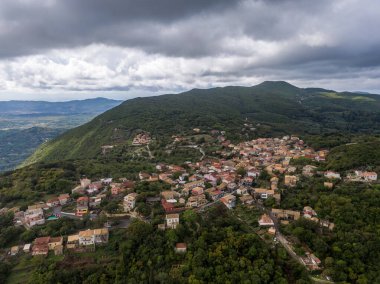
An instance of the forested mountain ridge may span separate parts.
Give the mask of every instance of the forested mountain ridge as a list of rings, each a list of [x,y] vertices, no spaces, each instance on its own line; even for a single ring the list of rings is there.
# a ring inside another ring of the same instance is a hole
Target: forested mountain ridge
[[[102,145],[112,145],[128,143],[136,130],[142,130],[150,132],[154,137],[162,138],[189,132],[194,128],[223,130],[227,132],[227,137],[238,140],[241,127],[246,122],[253,123],[252,137],[288,134],[307,135],[317,135],[327,133],[380,133],[380,96],[376,95],[344,92],[340,93],[329,90],[314,88],[298,88],[286,82],[280,81],[273,82],[268,81],[252,87],[239,87],[235,86],[209,89],[194,89],[184,93],[132,99],[100,115],[88,123],[67,132],[38,149],[35,154],[28,159],[27,164],[39,161],[52,161],[65,159],[92,158],[100,153]]]

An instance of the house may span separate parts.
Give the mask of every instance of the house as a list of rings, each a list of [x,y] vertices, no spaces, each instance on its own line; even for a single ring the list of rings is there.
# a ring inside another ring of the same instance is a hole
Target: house
[[[274,227],[270,227],[268,230],[268,233],[271,235],[275,235],[276,233],[276,229]]]
[[[248,188],[243,186],[241,186],[237,189],[236,193],[239,195],[247,195],[248,193]]]
[[[60,205],[60,202],[58,198],[52,198],[54,199],[49,199],[46,203],[47,206],[50,207],[55,207]]]
[[[204,189],[201,187],[196,187],[192,189],[191,192],[192,195],[200,195],[204,193]]]
[[[179,214],[175,214],[177,213],[173,214],[167,214],[166,217],[166,225],[167,227],[172,229],[176,229],[179,223]]]
[[[38,255],[42,255],[47,256],[49,249],[49,245],[50,237],[48,236],[46,237],[44,237],[36,238],[33,244],[32,250],[32,254],[33,256]]]
[[[362,174],[362,178],[366,181],[376,181],[377,179],[377,173],[375,172],[363,172]]]
[[[94,240],[96,244],[103,244],[108,243],[109,237],[109,232],[108,228],[102,228],[98,229],[95,229],[93,230]]]
[[[41,225],[45,223],[44,213],[43,212],[42,208],[38,208],[34,209],[29,209],[25,212],[24,217],[25,226],[32,227],[36,225]]]
[[[214,187],[217,183],[217,177],[215,175],[211,174],[208,174],[204,175],[204,177],[205,181],[211,183]]]
[[[94,230],[87,229],[89,230],[80,231],[78,235],[79,235],[79,245],[84,246],[95,245],[95,237],[93,231]]]
[[[354,176],[350,178],[355,181],[360,181],[369,182],[376,181],[377,179],[377,173],[375,172],[370,172],[364,171],[364,172],[356,170]]]
[[[15,246],[11,247],[10,251],[10,255],[13,256],[17,255],[19,252],[19,246]]]
[[[235,207],[236,201],[236,197],[234,195],[230,194],[224,196],[220,199],[223,204],[229,209],[231,209]]]
[[[138,195],[137,193],[130,193],[124,197],[123,204],[124,210],[125,212],[129,212],[133,210],[135,207],[136,203],[136,199]]]
[[[139,179],[142,180],[148,180],[150,178],[150,174],[143,172],[139,172]]]
[[[305,206],[303,209],[303,213],[305,218],[310,218],[317,215],[317,213],[312,209],[313,208],[309,206]]]
[[[300,258],[302,262],[308,269],[312,271],[321,269],[319,267],[319,266],[321,262],[315,255],[308,252],[305,254],[307,255]]]
[[[67,240],[66,247],[68,249],[74,249],[78,247],[79,245],[79,234],[75,234],[77,235],[69,235]]]
[[[208,203],[207,202],[205,194],[199,194],[201,195],[192,196],[188,198],[186,205],[186,207],[190,208],[195,207],[199,207],[204,205]]]
[[[102,195],[99,195],[95,196],[91,196],[89,199],[89,207],[93,208],[99,206],[100,206],[102,199],[103,196]]]
[[[163,191],[161,192],[161,196],[166,200],[175,199],[179,197],[179,193],[173,190],[166,190],[168,191]]]
[[[88,194],[92,195],[93,194],[97,194],[103,187],[103,183],[100,181],[96,182],[95,182],[88,185],[88,189],[86,190]]]
[[[242,203],[245,204],[249,205],[253,203],[254,201],[253,197],[250,195],[244,195],[239,198]]]
[[[341,179],[341,175],[338,173],[331,171],[327,171],[324,173],[324,177],[328,178],[329,179]]]
[[[204,181],[202,180],[195,180],[197,181],[190,182],[185,184],[184,186],[184,190],[186,189],[190,191],[191,190],[196,187],[204,187]]]
[[[270,197],[273,197],[275,193],[274,190],[270,189],[260,188],[254,188],[253,190],[253,194],[256,199],[266,199]]]
[[[251,186],[253,182],[254,178],[253,180],[253,177],[246,176],[248,177],[244,177],[242,181],[242,185],[249,186]]]
[[[259,220],[258,222],[260,226],[274,226],[274,222],[273,221],[267,214],[263,214]]]
[[[185,253],[187,249],[187,247],[186,243],[177,243],[175,247],[175,252],[178,253]]]
[[[149,134],[147,133],[140,133],[136,135],[133,140],[132,143],[133,146],[137,146],[146,145],[150,143],[151,142],[151,138]]]
[[[302,172],[303,175],[308,177],[312,177],[313,176],[315,171],[317,167],[312,165],[307,165],[303,167]]]
[[[300,218],[301,214],[299,211],[288,210],[282,209],[274,209],[274,207],[271,211],[273,215],[274,216],[279,219],[282,220],[297,220]]]
[[[292,187],[296,186],[296,184],[298,180],[297,176],[291,175],[285,175],[284,184],[287,186]]]
[[[86,178],[82,178],[84,179],[80,179],[80,186],[84,189],[85,189],[91,184],[91,180]]]
[[[122,187],[122,184],[120,183],[112,183],[111,186],[111,194],[114,195],[118,195],[124,192],[125,192],[126,188]]]
[[[62,246],[63,244],[63,237],[51,237],[48,243],[49,250],[53,250],[58,246]]]
[[[76,215],[78,216],[82,216],[88,213],[89,197],[85,196],[81,197],[80,196],[77,200],[77,206]]]
[[[72,189],[71,193],[74,194],[74,193],[81,194],[85,194],[85,192],[86,192],[84,188],[79,185],[80,186],[77,186],[73,189]]]
[[[275,176],[270,179],[271,185],[271,189],[273,190],[277,190],[278,188],[278,186],[279,178]]]
[[[334,184],[331,182],[324,182],[324,187],[331,189],[333,188]]]
[[[24,253],[29,253],[31,249],[31,244],[29,243],[30,244],[25,244],[23,248]]]
[[[206,191],[209,195],[213,201],[220,199],[224,194],[221,190],[213,188],[210,188],[210,190],[206,190]]]
[[[161,204],[163,208],[166,213],[175,212],[176,212],[176,208],[175,208],[174,204],[168,202],[164,199],[162,199],[161,202]]]
[[[122,182],[122,187],[126,188],[127,190],[129,189],[133,189],[135,185],[135,183],[133,181],[125,180]]]
[[[70,199],[70,195],[68,194],[60,194],[58,197],[58,198],[60,205],[64,205],[67,204]]]
[[[259,176],[260,175],[260,171],[255,169],[252,169],[247,171],[247,176],[255,178]]]

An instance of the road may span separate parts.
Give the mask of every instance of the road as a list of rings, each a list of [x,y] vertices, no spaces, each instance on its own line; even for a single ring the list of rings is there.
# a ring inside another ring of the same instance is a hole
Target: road
[[[203,149],[198,145],[186,145],[182,146],[178,146],[181,148],[189,148],[198,149],[202,156],[201,155],[200,161],[202,161],[206,155]]]
[[[147,146],[146,144],[146,146],[150,159],[153,159],[154,158],[153,154],[152,154],[150,149],[148,144]]]

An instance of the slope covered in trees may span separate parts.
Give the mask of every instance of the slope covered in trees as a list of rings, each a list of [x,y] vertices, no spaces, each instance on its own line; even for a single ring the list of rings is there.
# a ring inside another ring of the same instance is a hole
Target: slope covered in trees
[[[229,139],[241,139],[240,130],[243,124],[247,121],[254,124],[253,136],[278,135],[286,134],[313,135],[324,133],[375,133],[380,131],[380,97],[376,95],[368,95],[348,93],[338,93],[321,89],[301,89],[284,82],[265,82],[256,86],[250,87],[229,87],[208,89],[204,90],[196,89],[183,93],[144,98],[138,98],[129,100],[97,117],[90,122],[67,132],[51,142],[44,145],[29,158],[26,164],[38,161],[51,161],[65,159],[90,158],[100,153],[102,145],[116,145],[125,143],[132,138],[136,130],[142,130],[150,132],[153,136],[159,139],[176,134],[187,133],[193,128],[226,130]]]

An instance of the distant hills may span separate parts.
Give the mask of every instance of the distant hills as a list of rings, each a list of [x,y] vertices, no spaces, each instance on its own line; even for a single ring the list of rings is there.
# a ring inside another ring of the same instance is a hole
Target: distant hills
[[[95,98],[97,99],[80,100],[61,102],[29,101],[0,101],[0,171],[12,170],[34,152],[37,147],[67,130],[87,122],[99,114],[120,104],[122,101],[113,100],[102,98]]]
[[[84,114],[88,114],[101,113],[121,103],[123,101],[114,100],[103,98],[94,98],[96,99],[76,100],[61,102],[33,101],[0,101],[0,116],[10,115],[12,116],[29,115],[36,115],[40,116],[45,115],[63,115]]]
[[[329,133],[380,133],[380,96],[376,95],[345,92],[338,92],[317,88],[299,88],[283,81],[267,81],[255,86],[249,87],[232,86],[228,87],[207,89],[195,89],[179,94],[171,94],[153,97],[131,99],[112,109],[100,115],[91,121],[81,126],[66,132],[50,142],[45,144],[30,157],[26,164],[41,161],[52,161],[68,159],[92,158],[99,155],[102,145],[110,144],[115,145],[129,143],[134,134],[140,130],[148,131],[159,140],[167,138],[174,134],[183,134],[190,133],[194,127],[204,130],[218,129],[226,131],[228,139],[239,140],[261,136],[276,136],[286,134],[311,135],[317,135]],[[252,133],[242,136],[241,129],[245,123],[253,124]]]

